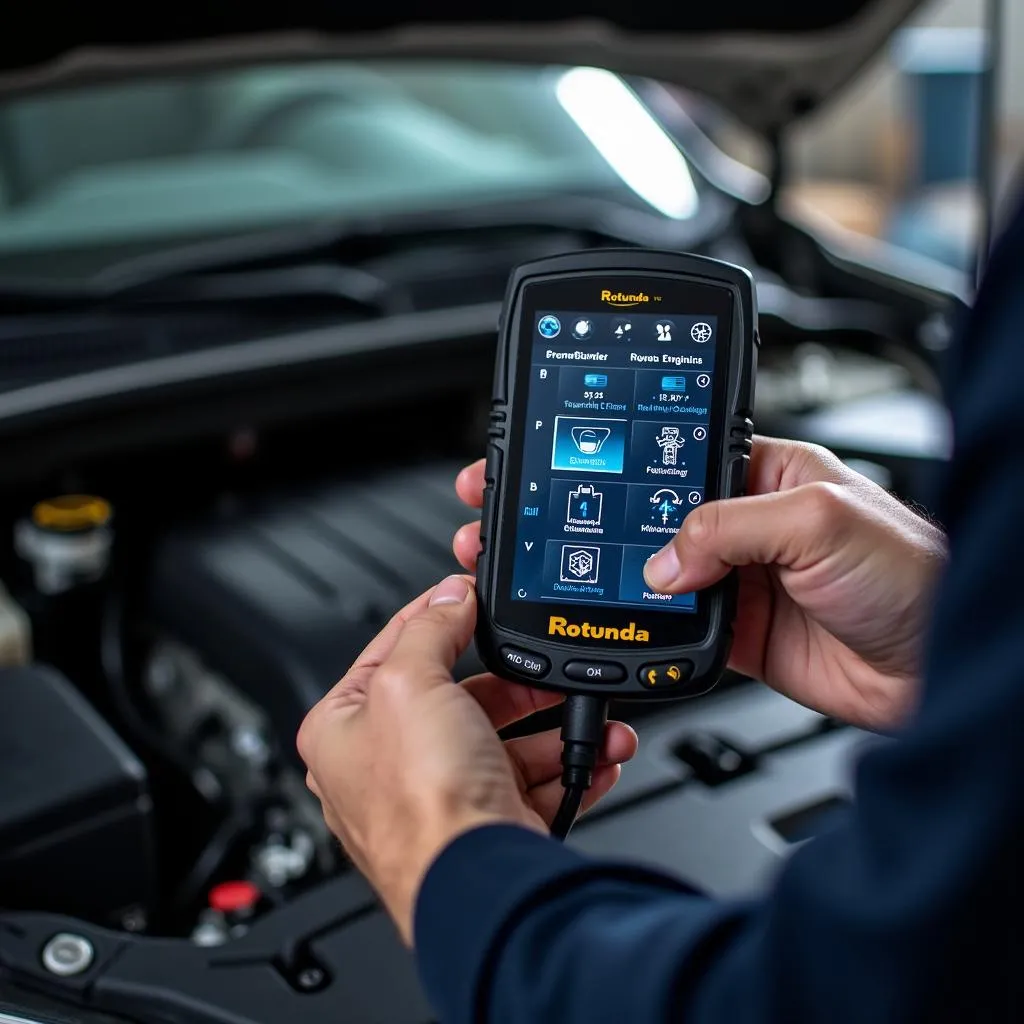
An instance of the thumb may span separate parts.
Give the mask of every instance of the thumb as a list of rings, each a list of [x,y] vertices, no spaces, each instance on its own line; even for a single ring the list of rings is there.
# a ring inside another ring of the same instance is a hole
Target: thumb
[[[712,502],[689,513],[676,537],[645,564],[644,573],[648,585],[657,592],[680,593],[703,589],[723,578],[733,567],[754,564],[773,565],[796,570],[805,569],[843,547],[851,517],[851,497],[841,485],[819,481],[781,492]]]
[[[409,618],[405,624],[390,654],[378,668],[378,674],[390,679],[399,689],[420,689],[451,681],[451,671],[456,661],[471,642],[476,619],[476,606],[474,589],[470,578],[454,574],[439,583],[430,594],[426,608]]]

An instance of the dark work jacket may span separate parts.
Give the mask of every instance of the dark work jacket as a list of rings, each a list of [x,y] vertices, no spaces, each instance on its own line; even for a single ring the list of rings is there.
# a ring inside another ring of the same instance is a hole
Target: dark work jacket
[[[438,857],[426,876],[416,908],[415,937],[420,974],[443,1024],[655,1024],[918,1024],[1024,1022],[1024,578],[1024,210],[1002,235],[968,320],[951,353],[948,393],[954,421],[954,455],[942,482],[936,510],[950,536],[951,558],[936,596],[926,655],[923,700],[917,714],[892,742],[873,746],[856,767],[856,807],[839,825],[794,852],[765,896],[749,903],[718,902],[661,873],[588,859],[552,840],[511,826],[488,826],[459,837]]]

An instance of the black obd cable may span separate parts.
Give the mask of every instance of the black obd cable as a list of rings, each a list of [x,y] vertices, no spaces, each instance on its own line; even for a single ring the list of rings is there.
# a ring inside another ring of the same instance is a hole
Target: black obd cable
[[[563,797],[551,826],[551,835],[561,841],[567,837],[579,813],[586,791],[590,788],[603,745],[608,714],[608,701],[604,698],[587,695],[569,695],[564,705],[561,731],[562,749],[561,754]]]

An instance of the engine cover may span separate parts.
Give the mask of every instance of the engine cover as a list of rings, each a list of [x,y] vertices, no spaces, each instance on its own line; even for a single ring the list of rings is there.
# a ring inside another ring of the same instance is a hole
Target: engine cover
[[[157,883],[152,807],[145,768],[98,713],[66,679],[47,666],[33,665],[0,669],[0,837],[0,906],[76,914],[106,925],[119,925],[124,914],[148,911]]]
[[[294,751],[295,734],[306,712],[343,674],[360,651],[400,606],[458,568],[450,547],[454,530],[474,515],[455,496],[453,485],[460,463],[434,463],[302,492],[245,503],[225,514],[167,536],[157,548],[149,595],[150,614],[160,629],[197,650],[211,668],[222,673],[270,714],[284,751]],[[457,678],[481,669],[472,651],[456,667]]]

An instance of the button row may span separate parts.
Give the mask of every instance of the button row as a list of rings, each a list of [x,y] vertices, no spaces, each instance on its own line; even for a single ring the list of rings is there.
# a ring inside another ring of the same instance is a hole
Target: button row
[[[623,682],[627,677],[627,670],[619,663],[604,661],[571,660],[562,667],[565,678],[580,682],[611,685]],[[681,685],[691,678],[694,668],[693,663],[685,660],[645,665],[637,673],[640,684],[651,689],[662,689]],[[542,655],[520,648],[506,646],[501,649],[502,659],[516,674],[542,680],[551,670],[551,661]]]

